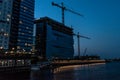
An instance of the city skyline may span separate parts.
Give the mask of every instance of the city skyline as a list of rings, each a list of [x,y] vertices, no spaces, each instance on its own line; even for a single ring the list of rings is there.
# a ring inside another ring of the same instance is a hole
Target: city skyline
[[[120,13],[119,9],[120,7],[119,3],[120,1],[118,0],[103,0],[90,0],[75,0],[77,1],[71,0],[51,0],[36,0],[35,9],[35,18],[39,18],[42,17],[47,16],[56,20],[60,22],[61,22],[61,9],[58,8],[51,5],[51,2],[53,1],[59,4],[61,4],[61,2],[64,2],[64,5],[68,8],[80,13],[84,15],[84,17],[80,17],[76,15],[69,12],[65,11],[65,24],[71,27],[71,24],[74,29],[74,31],[75,33],[80,32],[81,35],[87,36],[91,38],[91,40],[81,39],[80,43],[81,49],[81,54],[83,53],[85,48],[87,48],[87,53],[85,54],[95,54],[99,55],[103,58],[116,58],[120,57],[120,52],[119,45],[120,47],[119,39],[120,41],[119,35],[120,29],[119,25],[120,26],[119,20],[120,22]],[[74,37],[75,43],[75,54],[77,54],[77,50],[76,41],[77,43],[76,37]]]

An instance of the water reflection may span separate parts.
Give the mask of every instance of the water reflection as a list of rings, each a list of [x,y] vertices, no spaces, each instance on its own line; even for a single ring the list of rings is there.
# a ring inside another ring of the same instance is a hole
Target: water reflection
[[[31,78],[30,76],[31,79],[29,80],[53,80],[53,73],[52,75],[51,70],[47,69],[49,70],[36,70],[38,71],[35,70],[31,72]]]
[[[47,69],[43,70],[45,69],[41,70],[33,70],[30,72],[18,73],[14,73],[10,74],[10,73],[5,74],[1,74],[0,76],[0,80],[91,80],[89,79],[94,80],[98,80],[94,78],[99,78],[99,76],[105,76],[101,74],[104,72],[102,71],[101,70],[100,65],[98,66],[100,67],[96,67],[96,65],[76,65],[74,66],[66,66],[59,68],[59,72],[55,74],[51,73],[51,70]],[[100,68],[99,70],[98,68],[99,68]],[[96,76],[98,77],[95,77]]]
[[[120,64],[118,63],[109,63],[109,64],[91,65],[73,66],[69,66],[60,68],[60,72],[57,73],[53,75],[49,69],[48,70],[44,69],[46,70],[34,70],[30,72],[26,73],[28,72],[21,73],[5,74],[0,74],[0,80],[116,80],[120,80],[120,76],[119,78],[120,72],[119,73],[120,69]],[[114,76],[114,79],[113,78]]]
[[[93,65],[81,65],[71,66],[73,67],[68,66],[69,70],[61,69],[64,71],[61,71],[61,72],[54,75],[54,80],[108,80],[105,78],[107,78],[105,74],[106,74],[105,68],[105,64],[93,64],[95,65],[91,64]]]
[[[57,73],[54,75],[54,79],[52,80],[75,80],[74,75],[75,74],[71,71],[66,71],[64,72]]]
[[[0,73],[0,80],[30,80],[30,72],[23,72],[25,73],[22,72],[20,73]]]

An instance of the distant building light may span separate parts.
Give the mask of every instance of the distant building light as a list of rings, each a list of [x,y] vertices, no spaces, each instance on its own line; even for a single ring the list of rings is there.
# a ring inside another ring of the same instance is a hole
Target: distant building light
[[[17,46],[17,49],[20,49],[20,46]]]
[[[29,27],[26,27],[26,29],[29,29]]]
[[[8,34],[9,33],[4,33],[4,37],[5,35],[7,38]]]
[[[29,44],[25,43],[25,47],[26,46]]]
[[[3,47],[0,47],[0,49],[3,49]]]
[[[15,50],[15,48],[12,48],[12,50]]]
[[[11,15],[10,14],[7,15],[10,19]]]
[[[21,24],[24,22],[20,21],[18,22]]]
[[[9,17],[8,19],[7,17],[7,21],[10,21]]]

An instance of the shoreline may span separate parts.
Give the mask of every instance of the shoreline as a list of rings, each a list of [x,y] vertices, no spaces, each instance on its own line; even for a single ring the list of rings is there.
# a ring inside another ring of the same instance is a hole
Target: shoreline
[[[67,64],[69,65],[61,66],[59,67],[54,70],[54,74],[59,73],[63,71],[65,71],[70,70],[74,68],[82,67],[85,66],[83,67],[87,66],[96,65],[106,64],[106,61],[104,60],[80,60],[75,63],[74,61],[74,63],[68,62],[70,63],[65,63],[65,62],[61,64]],[[59,63],[58,62],[58,64],[59,64]]]

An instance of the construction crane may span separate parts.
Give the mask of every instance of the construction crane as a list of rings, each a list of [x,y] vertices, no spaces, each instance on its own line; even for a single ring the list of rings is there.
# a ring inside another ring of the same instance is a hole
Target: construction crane
[[[80,38],[91,39],[89,37],[83,36],[79,34],[79,31],[77,34],[72,34],[76,36],[77,36],[77,40],[78,48],[78,57],[80,57]]]
[[[86,47],[83,53],[83,56],[85,56],[87,51],[87,49]]]
[[[61,5],[57,4],[53,2],[52,3],[53,6],[57,6],[57,7],[61,8],[62,12],[62,23],[65,24],[64,19],[64,12],[65,10],[77,15],[82,16],[83,16],[83,15],[72,10],[65,7],[62,1]]]

